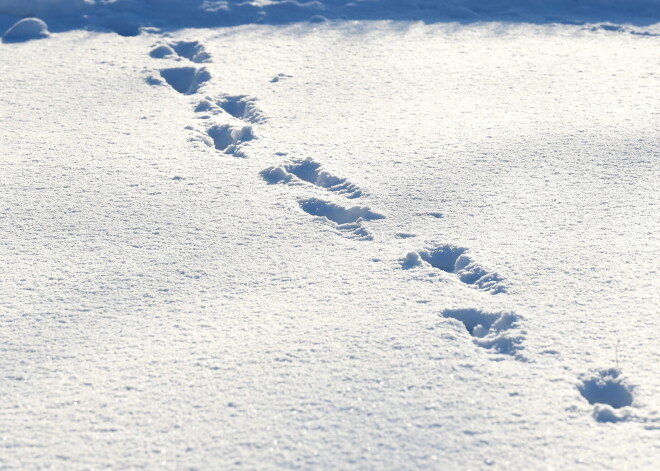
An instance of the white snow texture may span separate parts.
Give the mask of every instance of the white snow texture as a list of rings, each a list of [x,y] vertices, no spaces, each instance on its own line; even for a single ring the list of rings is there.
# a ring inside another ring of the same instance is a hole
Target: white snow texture
[[[652,0],[523,1],[515,0],[137,1],[0,0],[0,124],[0,270],[1,374],[0,469],[223,469],[656,470],[660,459],[660,350],[660,153],[659,2]]]

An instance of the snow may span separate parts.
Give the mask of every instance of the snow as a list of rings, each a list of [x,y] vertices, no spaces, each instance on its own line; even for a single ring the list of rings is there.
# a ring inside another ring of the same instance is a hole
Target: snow
[[[45,19],[53,33],[44,40],[0,44],[0,170],[0,309],[2,325],[3,419],[0,423],[0,464],[7,469],[617,469],[655,469],[659,458],[660,377],[657,373],[660,296],[660,196],[657,2],[354,2],[118,2],[0,2],[7,29],[26,14]]]
[[[210,80],[211,76],[205,68],[187,67],[174,67],[172,68],[165,68],[160,70],[161,77],[175,90],[180,93],[187,95],[191,95],[197,93],[202,84],[207,81]]]
[[[11,42],[20,42],[48,37],[49,33],[46,23],[37,18],[26,18],[19,21],[6,31],[2,38],[4,43]]]
[[[491,21],[505,21],[541,23],[610,22],[610,27],[625,28],[624,24],[648,25],[656,23],[660,15],[660,2],[654,0],[457,0],[211,0],[0,0],[0,28],[3,22],[3,15],[14,17],[36,16],[46,20],[55,32],[84,27],[100,30],[110,30],[122,35],[137,35],[144,28],[159,28],[165,30],[174,30],[187,27],[216,27],[258,23],[273,24],[286,24],[299,21],[321,23],[328,20],[394,20],[436,22],[456,21],[460,22]]]

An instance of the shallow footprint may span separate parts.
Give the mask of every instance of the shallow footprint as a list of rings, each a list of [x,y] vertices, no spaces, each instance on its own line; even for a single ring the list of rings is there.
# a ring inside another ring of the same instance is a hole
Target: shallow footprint
[[[362,240],[372,240],[372,236],[368,232],[362,225],[362,221],[367,221],[386,218],[385,216],[372,211],[366,207],[356,206],[349,208],[345,208],[336,204],[315,198],[299,200],[300,208],[310,215],[318,217],[333,225],[338,230],[347,233],[350,237]]]
[[[455,274],[461,282],[481,290],[494,294],[506,292],[506,286],[501,276],[484,268],[475,262],[469,255],[469,249],[446,244],[424,250],[409,252],[401,263],[404,269],[410,269],[419,266],[425,266],[435,268],[451,274]]]
[[[271,167],[264,170],[261,173],[262,178],[271,184],[282,183],[290,183],[296,181],[303,181],[324,189],[340,194],[350,199],[354,199],[366,195],[361,189],[344,178],[335,176],[324,170],[321,165],[310,158],[306,158],[308,159],[295,161],[291,163],[276,167]]]
[[[204,113],[218,114],[223,112],[227,113],[235,118],[255,124],[263,123],[267,120],[265,116],[256,104],[256,99],[245,95],[221,95],[214,99],[208,97],[200,102],[195,109],[195,112]]]
[[[521,316],[511,312],[488,312],[477,309],[444,309],[441,314],[444,318],[451,318],[460,321],[473,338],[474,343],[482,348],[492,349],[498,353],[516,356],[519,360],[524,358],[520,354],[524,337],[518,329]]]

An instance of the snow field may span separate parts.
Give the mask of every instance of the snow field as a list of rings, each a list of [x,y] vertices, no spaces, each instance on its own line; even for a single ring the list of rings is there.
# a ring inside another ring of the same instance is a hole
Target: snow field
[[[50,103],[13,84],[6,109],[26,103],[51,119],[46,132],[75,136],[75,146],[63,139],[48,150],[48,159],[34,159],[37,129],[19,143],[9,129],[2,136],[16,150],[6,189],[9,224],[5,233],[15,277],[6,281],[14,296],[3,303],[14,335],[5,347],[12,380],[8,404],[19,404],[11,414],[29,425],[25,430],[6,431],[9,467],[57,462],[86,466],[242,467],[485,468],[651,466],[657,449],[657,379],[643,368],[658,354],[645,347],[658,321],[642,314],[656,309],[657,222],[647,216],[659,198],[652,185],[659,169],[651,157],[658,131],[647,118],[654,108],[653,39],[615,36],[573,28],[426,27],[377,24],[287,28],[249,27],[226,31],[182,31],[158,53],[163,41],[148,35],[130,39],[73,33],[62,35],[62,51],[85,38],[78,91],[65,85],[79,73],[69,61],[46,63],[63,81],[49,85]],[[625,340],[620,368],[606,368],[613,334]],[[87,126],[102,104],[110,107],[105,123]],[[95,91],[120,88],[108,105]],[[109,60],[102,53],[119,44],[124,52]],[[652,242],[642,251],[633,235],[642,233]],[[38,42],[19,45],[40,58]],[[42,348],[25,352],[36,332]],[[69,109],[79,122],[57,121]],[[623,174],[615,184],[608,176],[617,169]],[[38,197],[56,187],[57,198]],[[25,375],[21,360],[36,369]],[[195,44],[182,53],[174,45]],[[578,50],[567,62],[567,46]]]

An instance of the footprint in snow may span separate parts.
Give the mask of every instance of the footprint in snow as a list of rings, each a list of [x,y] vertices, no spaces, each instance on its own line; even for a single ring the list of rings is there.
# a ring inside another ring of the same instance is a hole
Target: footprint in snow
[[[252,127],[248,125],[244,126],[220,125],[214,125],[208,129],[207,133],[211,140],[207,144],[212,146],[226,154],[233,155],[237,157],[246,157],[242,150],[240,145],[255,138]]]
[[[211,57],[200,42],[196,41],[174,41],[157,46],[150,52],[150,56],[154,58],[176,58],[174,59],[184,58],[196,63],[206,63],[211,62]]]
[[[372,236],[368,232],[362,225],[364,221],[367,221],[386,218],[384,216],[372,211],[368,207],[355,206],[348,209],[336,204],[315,198],[299,200],[300,208],[307,213],[318,218],[323,221],[330,224],[339,231],[344,232],[348,237],[360,240],[372,240]]]
[[[291,184],[305,182],[338,194],[350,199],[354,199],[365,195],[361,189],[344,178],[337,177],[323,169],[321,165],[310,158],[303,160],[299,160],[280,166],[267,168],[261,172],[262,178],[270,184],[283,183]]]
[[[185,95],[191,95],[196,93],[203,84],[211,79],[211,75],[206,68],[184,67],[176,67],[174,68],[166,68],[160,70],[160,75],[168,84],[171,87],[178,92]],[[154,84],[153,80],[147,83]]]
[[[599,422],[617,422],[629,420],[631,417],[631,412],[629,407],[633,405],[633,393],[634,387],[628,384],[622,376],[620,370],[613,368],[608,369],[603,369],[581,376],[577,388],[580,393],[590,404],[594,405],[593,417]]]
[[[265,122],[266,118],[256,104],[256,99],[245,95],[221,95],[214,99],[208,97],[199,102],[194,111],[198,113],[209,113],[215,115],[226,113],[240,120],[255,124],[259,124]]]
[[[522,344],[524,337],[519,328],[520,316],[511,312],[488,312],[481,310],[480,309],[446,309],[441,312],[442,317],[454,319],[460,321],[468,332],[473,338],[473,342],[478,346],[496,351],[497,353],[515,356],[518,359],[524,359],[520,353],[523,348]]]
[[[436,269],[455,275],[462,282],[472,287],[494,294],[506,292],[506,286],[502,277],[496,273],[488,270],[478,264],[470,257],[468,249],[449,245],[442,245],[429,249],[409,252],[403,260],[401,265],[405,269],[411,269],[417,267],[424,267]]]

